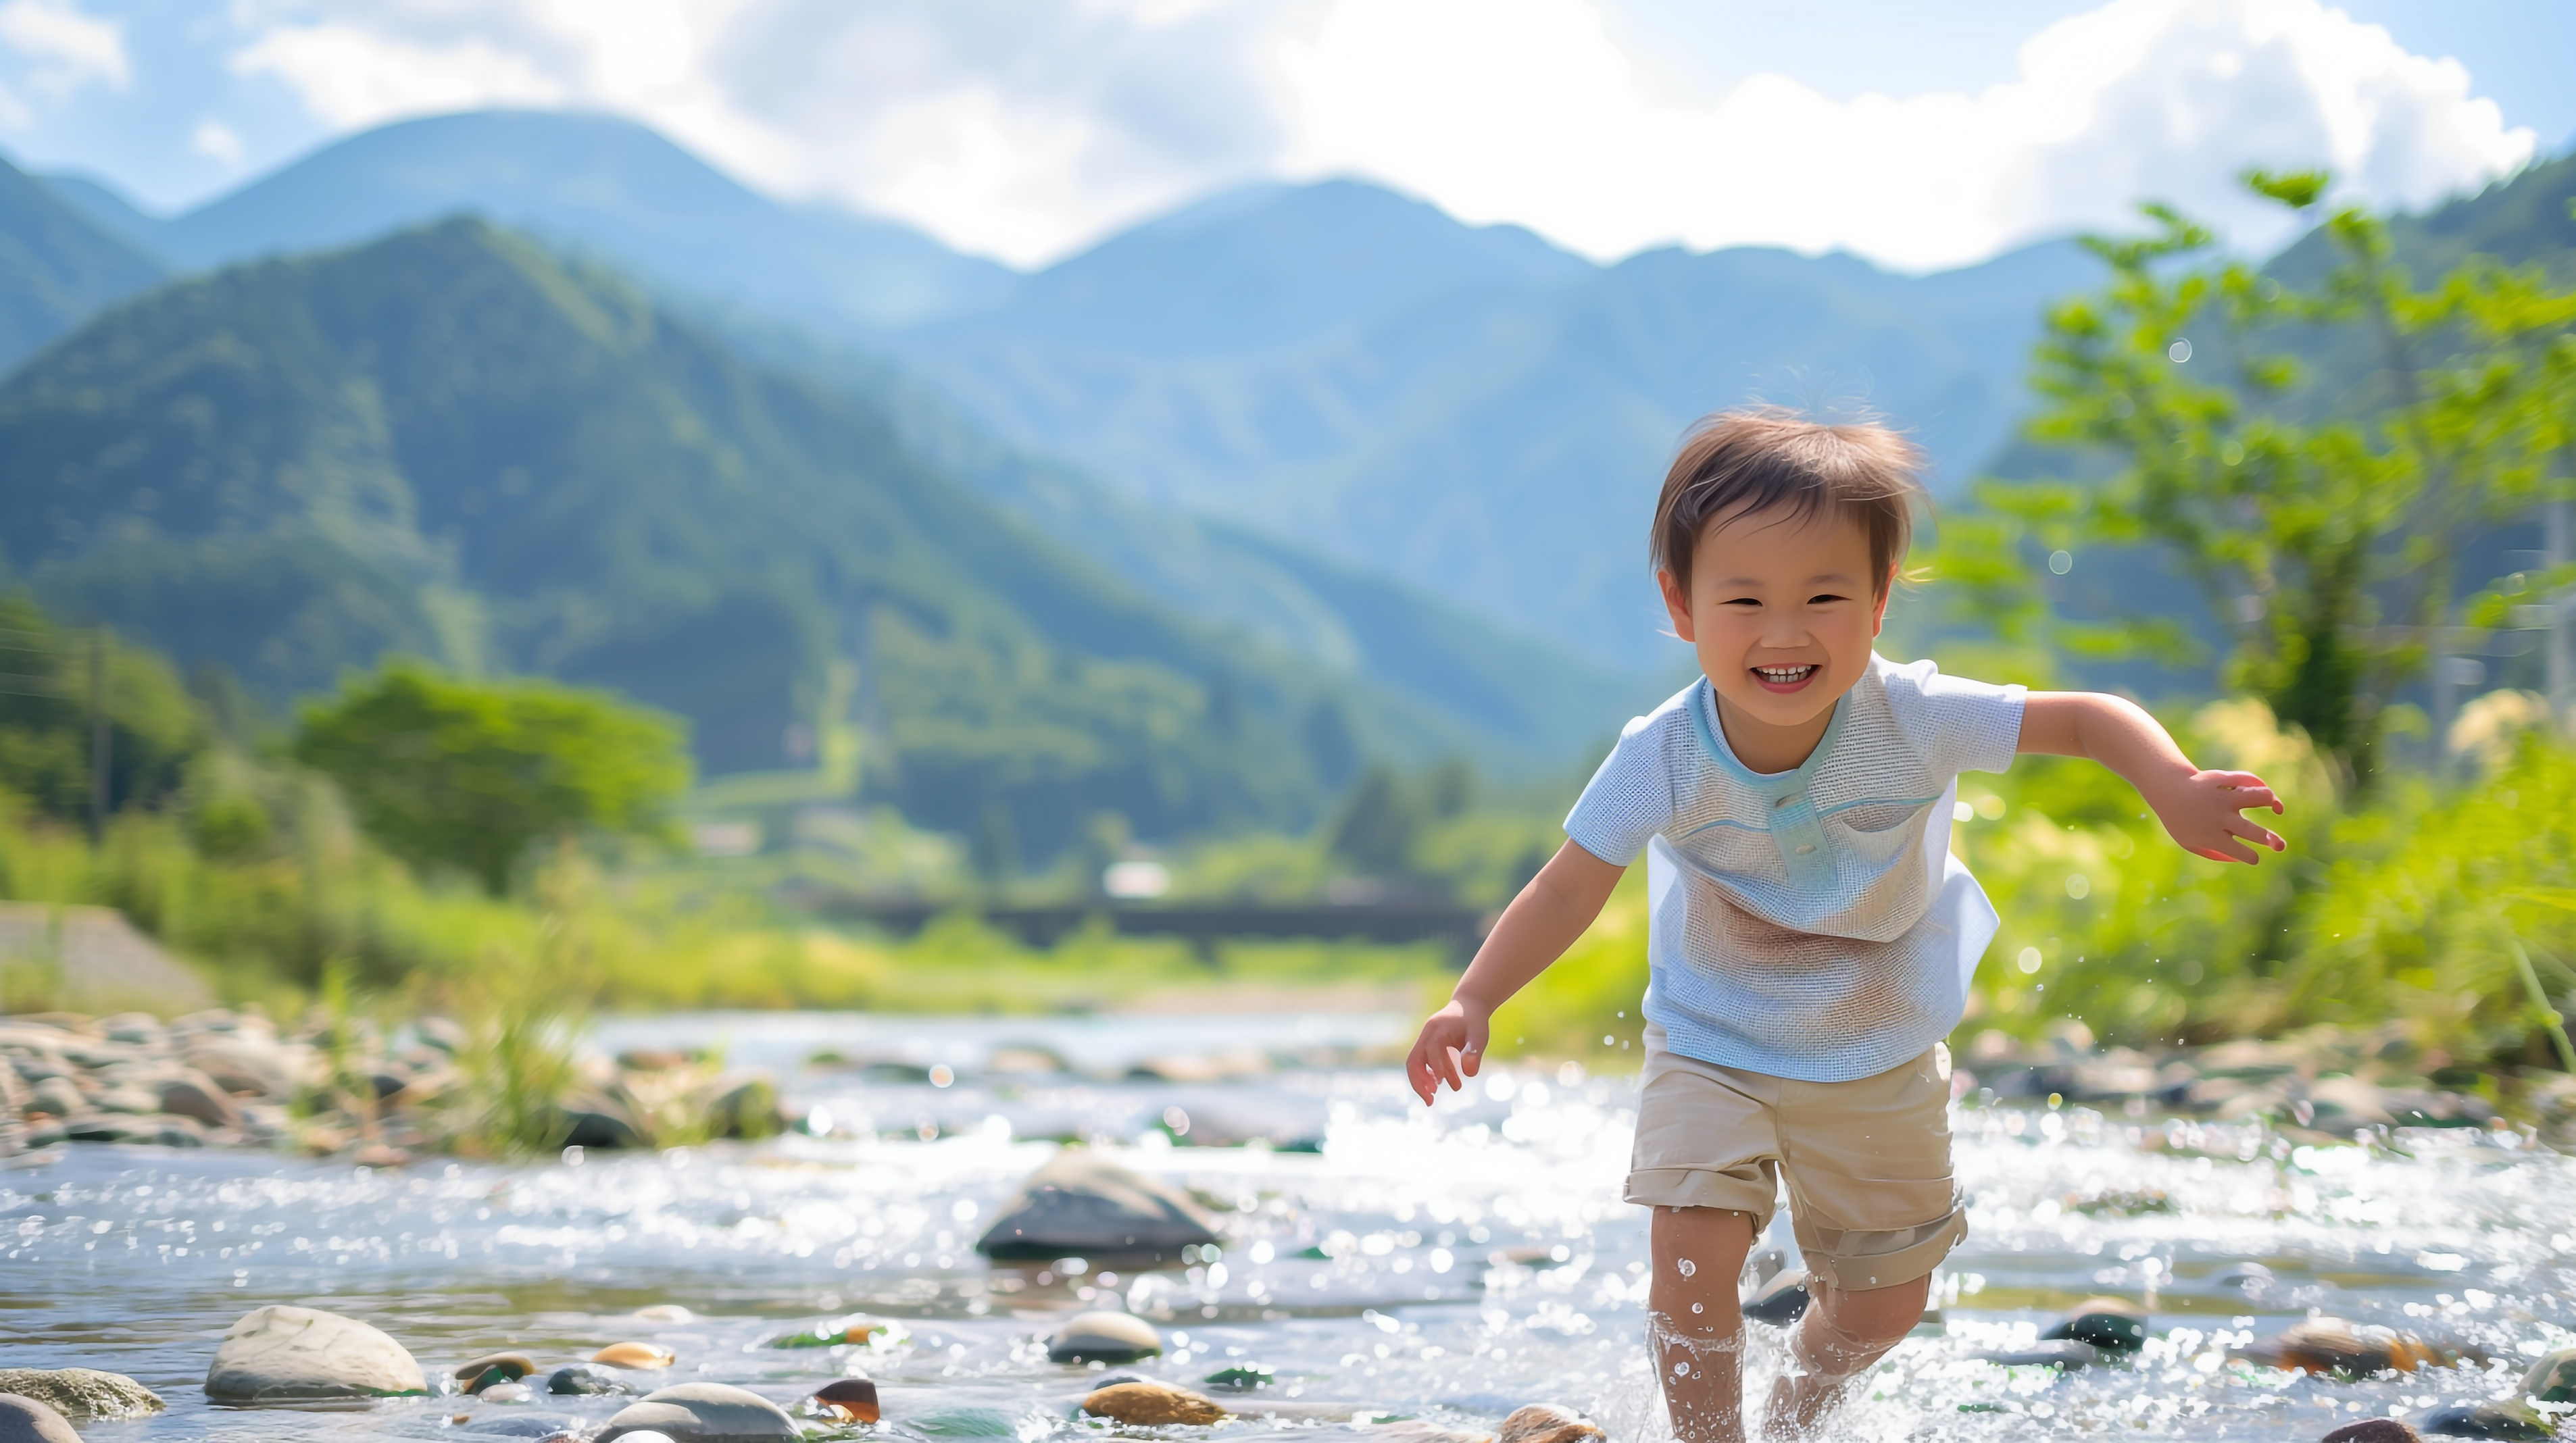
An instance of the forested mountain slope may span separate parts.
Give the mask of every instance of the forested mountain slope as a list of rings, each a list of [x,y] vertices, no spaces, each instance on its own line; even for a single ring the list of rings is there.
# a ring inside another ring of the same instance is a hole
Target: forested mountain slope
[[[1439,743],[1440,721],[1178,616],[964,490],[904,444],[887,416],[846,392],[756,368],[624,284],[475,221],[456,221],[336,255],[252,265],[177,284],[111,311],[0,387],[0,538],[19,572],[64,613],[101,616],[190,662],[221,662],[273,698],[311,691],[391,648],[465,667],[531,670],[615,687],[690,717],[711,772],[793,765],[812,726],[852,719],[870,734],[869,785],[929,825],[972,829],[1003,809],[1026,847],[1042,853],[1104,810],[1123,811],[1142,834],[1310,819],[1370,746]]]

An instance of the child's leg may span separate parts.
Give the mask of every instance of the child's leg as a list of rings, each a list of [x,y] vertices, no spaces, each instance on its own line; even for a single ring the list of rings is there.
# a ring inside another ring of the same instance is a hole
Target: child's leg
[[[1649,1291],[1649,1351],[1659,1375],[1677,1443],[1739,1443],[1743,1436],[1741,1370],[1742,1327],[1737,1287],[1754,1236],[1752,1218],[1744,1212],[1720,1208],[1656,1206],[1651,1221],[1652,1280]]]
[[[1930,1282],[1929,1276],[1894,1286],[1855,1292],[1837,1288],[1819,1274],[1808,1279],[1811,1302],[1793,1336],[1791,1366],[1775,1381],[1765,1419],[1765,1437],[1779,1439],[1797,1438],[1832,1409],[1853,1382],[1911,1331],[1922,1318]]]

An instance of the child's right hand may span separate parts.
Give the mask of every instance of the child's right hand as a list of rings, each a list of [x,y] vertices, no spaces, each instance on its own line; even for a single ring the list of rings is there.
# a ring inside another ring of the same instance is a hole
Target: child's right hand
[[[1428,1107],[1434,1102],[1440,1082],[1446,1081],[1453,1091],[1463,1091],[1463,1079],[1477,1075],[1488,1039],[1490,1014],[1454,999],[1426,1020],[1408,1058],[1405,1069],[1412,1088]]]

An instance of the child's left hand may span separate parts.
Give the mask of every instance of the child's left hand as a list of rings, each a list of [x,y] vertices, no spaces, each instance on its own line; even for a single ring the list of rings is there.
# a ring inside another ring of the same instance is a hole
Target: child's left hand
[[[2249,843],[2280,853],[2287,847],[2284,839],[2242,813],[2266,806],[2279,815],[2285,811],[2283,803],[2258,775],[2237,771],[2199,771],[2147,792],[2147,799],[2173,839],[2187,851],[2212,860],[2257,864],[2259,855]]]

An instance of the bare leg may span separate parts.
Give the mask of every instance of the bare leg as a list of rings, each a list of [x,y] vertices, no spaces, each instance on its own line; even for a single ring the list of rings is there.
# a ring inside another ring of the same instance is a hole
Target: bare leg
[[[1743,1438],[1741,1368],[1742,1327],[1737,1284],[1754,1236],[1749,1214],[1724,1209],[1656,1207],[1651,1222],[1652,1280],[1649,1291],[1649,1347],[1660,1378],[1677,1443],[1738,1443]]]
[[[1843,1399],[1853,1383],[1920,1322],[1928,1295],[1929,1277],[1890,1287],[1861,1291],[1840,1290],[1818,1275],[1809,1276],[1811,1302],[1792,1338],[1790,1366],[1774,1384],[1765,1420],[1766,1439],[1794,1439],[1809,1430]]]

